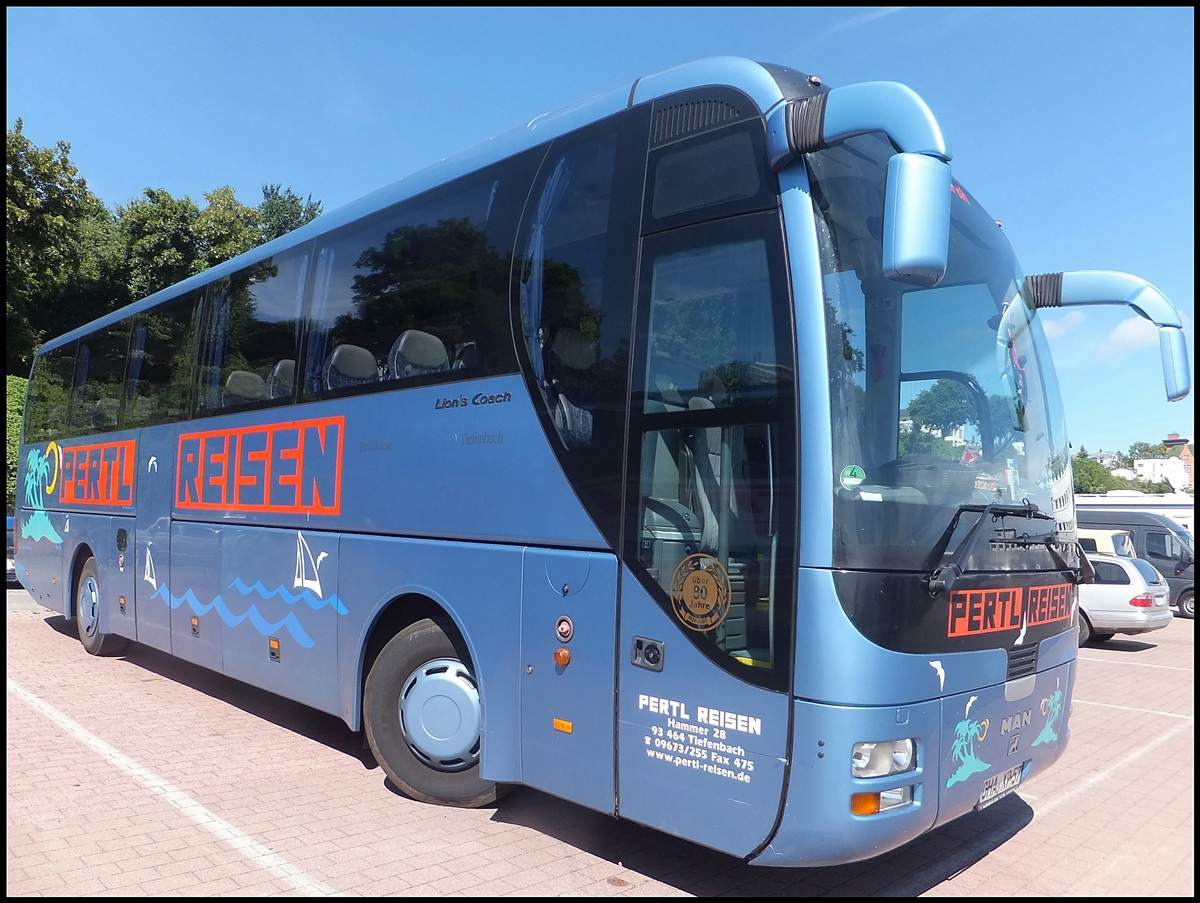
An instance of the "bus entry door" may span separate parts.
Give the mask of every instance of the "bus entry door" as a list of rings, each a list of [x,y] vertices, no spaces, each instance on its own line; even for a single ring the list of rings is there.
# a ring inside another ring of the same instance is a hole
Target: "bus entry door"
[[[521,748],[523,783],[604,813],[614,813],[614,657],[615,653],[617,562],[611,554],[527,548],[524,553],[522,588],[522,635]]]

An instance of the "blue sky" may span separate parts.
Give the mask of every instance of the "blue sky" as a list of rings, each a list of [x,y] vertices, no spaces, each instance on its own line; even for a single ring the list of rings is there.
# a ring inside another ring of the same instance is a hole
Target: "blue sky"
[[[38,147],[69,143],[71,159],[93,192],[114,210],[154,187],[203,205],[205,193],[229,184],[243,203],[257,205],[263,185],[277,183],[332,209],[538,116],[689,60],[718,55],[744,56],[818,74],[831,88],[872,79],[902,82],[917,92],[939,118],[953,154],[953,173],[1004,226],[1026,273],[1108,268],[1138,274],[1159,288],[1182,312],[1194,379],[1194,8],[875,7],[295,8],[43,8],[7,7],[7,129],[22,118],[24,135]],[[1193,401],[1166,402],[1155,332],[1123,306],[1049,312],[1046,318],[1074,448],[1124,451],[1135,441],[1157,441],[1173,432],[1194,440]]]

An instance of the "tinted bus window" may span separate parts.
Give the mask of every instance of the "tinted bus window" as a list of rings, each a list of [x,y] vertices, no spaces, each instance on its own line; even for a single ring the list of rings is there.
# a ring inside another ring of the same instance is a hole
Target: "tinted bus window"
[[[308,268],[307,249],[291,249],[212,284],[207,288],[200,351],[199,413],[206,413],[292,400],[293,376],[300,343],[301,309]]]
[[[70,428],[71,394],[77,347],[74,342],[41,354],[35,360],[27,393],[24,441],[29,444],[74,435]]]
[[[124,424],[132,428],[179,421],[188,415],[196,322],[202,292],[196,292],[135,316],[132,329]]]
[[[629,339],[632,314],[641,180],[630,177],[644,170],[648,110],[621,123],[602,122],[572,137],[554,142],[533,189],[521,230],[519,247],[523,255],[514,290],[535,399],[542,403],[545,423],[565,472],[601,530],[616,544],[620,532],[621,476],[628,391]]]
[[[81,435],[119,429],[121,413],[126,358],[128,353],[129,321],[122,322],[98,331],[80,342],[75,375],[75,383],[79,401],[73,419]]]
[[[447,377],[453,371],[478,372],[480,356],[479,311],[480,270],[488,250],[486,227],[500,183],[492,172],[396,206],[343,229],[318,242],[316,276],[304,387],[305,397]],[[494,345],[496,335],[486,337]]]

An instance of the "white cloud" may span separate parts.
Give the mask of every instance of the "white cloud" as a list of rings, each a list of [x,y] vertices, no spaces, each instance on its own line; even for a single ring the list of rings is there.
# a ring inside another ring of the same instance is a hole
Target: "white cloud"
[[[1103,353],[1118,354],[1151,346],[1158,346],[1158,328],[1148,320],[1139,316],[1125,318],[1099,342],[1097,350]]]
[[[1048,317],[1043,315],[1039,317],[1048,340],[1053,341],[1061,339],[1082,328],[1088,319],[1085,313],[1079,310],[1071,310],[1059,316]]]
[[[896,13],[904,11],[907,7],[884,7],[878,9],[860,13],[833,25],[827,30],[827,34],[832,34],[844,30],[868,24]]]

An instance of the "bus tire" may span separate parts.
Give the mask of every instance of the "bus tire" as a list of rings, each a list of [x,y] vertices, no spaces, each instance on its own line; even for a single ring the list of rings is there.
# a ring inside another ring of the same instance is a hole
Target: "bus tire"
[[[480,778],[481,708],[477,684],[464,658],[445,631],[431,619],[423,619],[403,629],[384,646],[367,676],[364,692],[364,720],[369,747],[391,782],[406,795],[423,802],[473,809],[491,804],[499,798],[498,784]]]
[[[126,638],[117,635],[104,633],[99,630],[99,623],[102,603],[97,564],[94,557],[88,557],[81,569],[75,591],[75,615],[79,639],[85,650],[92,655],[103,656],[116,655],[123,651],[126,645]]]
[[[1194,619],[1194,594],[1193,590],[1187,590],[1178,597],[1177,606],[1181,617],[1188,619]]]

